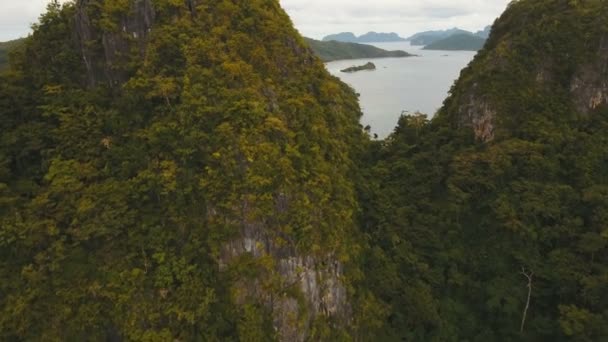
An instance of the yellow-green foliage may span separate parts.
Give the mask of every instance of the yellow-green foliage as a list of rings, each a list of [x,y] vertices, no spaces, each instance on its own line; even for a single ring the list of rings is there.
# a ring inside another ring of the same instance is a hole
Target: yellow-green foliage
[[[0,82],[1,143],[0,156],[0,298],[0,340],[101,340],[119,337],[127,340],[170,341],[266,340],[274,335],[270,313],[260,298],[237,308],[229,289],[250,271],[268,275],[274,264],[270,258],[251,259],[237,272],[219,271],[223,246],[238,236],[245,225],[261,225],[266,235],[300,254],[354,260],[357,241],[353,159],[363,137],[358,120],[361,114],[353,91],[328,74],[319,60],[312,56],[276,0],[199,1],[195,16],[183,1],[154,1],[157,21],[147,37],[144,56],[139,56],[139,49],[127,49],[126,65],[113,65],[109,71],[124,70],[128,73],[125,84],[102,84],[89,88],[82,53],[75,39],[73,23],[77,4],[51,5],[9,73]],[[132,0],[92,1],[86,9],[97,37],[115,34],[122,17],[133,14]],[[103,57],[103,40],[86,41],[85,49]]]
[[[368,157],[371,161],[363,190],[365,212],[361,226],[370,234],[372,247],[367,253],[367,282],[377,296],[391,307],[384,338],[388,340],[426,341],[600,341],[608,339],[608,295],[608,241],[605,236],[608,219],[608,178],[605,152],[608,147],[608,105],[599,106],[585,114],[578,111],[573,81],[584,70],[591,70],[581,78],[599,92],[606,91],[601,80],[597,85],[594,78],[607,79],[605,47],[608,42],[608,3],[604,1],[522,0],[510,4],[508,9],[494,25],[487,45],[461,74],[439,114],[430,121],[419,115],[402,117],[393,135],[383,142],[372,145]],[[491,117],[495,135],[491,141],[481,142],[474,138],[471,115],[480,115],[485,109]],[[529,276],[531,280],[530,305],[522,328],[528,293]]]

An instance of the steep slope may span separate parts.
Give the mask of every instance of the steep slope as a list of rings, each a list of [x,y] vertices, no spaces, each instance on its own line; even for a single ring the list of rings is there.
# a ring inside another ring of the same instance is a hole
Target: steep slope
[[[108,0],[81,0],[61,6],[53,2],[0,83],[0,273],[0,340],[272,341],[334,340],[351,338],[360,323],[356,301],[361,292],[352,291],[359,237],[355,226],[354,155],[363,141],[359,109],[354,92],[329,74],[298,35],[277,1],[255,0],[122,1]]]
[[[482,49],[485,43],[486,39],[470,34],[456,34],[446,38],[432,43],[424,47],[425,50],[434,50],[457,51],[477,51]]]
[[[353,43],[348,43],[333,41],[324,42],[306,38],[306,41],[316,55],[325,62],[340,60],[356,59],[375,58],[402,57],[409,57],[414,56],[406,52],[398,50],[394,51],[388,51],[369,45]]]
[[[481,51],[476,61],[464,70],[444,108],[442,116],[466,126],[473,127],[477,138],[486,141],[493,139],[497,135],[511,136],[526,132],[537,134],[531,126],[542,120],[553,121],[553,127],[581,118],[608,103],[608,92],[606,64],[608,60],[608,37],[604,30],[605,13],[592,13],[593,8],[603,9],[604,3],[592,1],[587,4],[576,5],[563,1],[540,1],[531,13],[524,14],[531,6],[526,1],[522,4],[512,4],[500,21],[496,23],[485,50]],[[550,17],[543,13],[542,9],[551,13]],[[561,9],[563,13],[557,13],[557,9]],[[586,20],[577,24],[576,20]],[[543,47],[537,47],[542,41]]]
[[[430,341],[603,341],[608,339],[608,294],[608,185],[606,151],[608,147],[608,109],[606,81],[608,77],[608,4],[604,1],[522,0],[512,3],[494,26],[486,46],[461,74],[439,114],[431,121],[422,116],[404,116],[392,136],[369,151],[370,167],[365,178],[373,180],[362,189],[364,216],[362,224],[376,248],[368,254],[367,279],[375,294],[392,307],[384,340]]]

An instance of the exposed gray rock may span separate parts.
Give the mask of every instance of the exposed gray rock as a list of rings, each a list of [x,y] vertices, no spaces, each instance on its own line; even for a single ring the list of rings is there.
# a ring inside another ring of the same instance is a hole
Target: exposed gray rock
[[[459,123],[460,127],[468,127],[472,129],[477,139],[483,142],[488,142],[494,139],[495,124],[494,123],[497,113],[488,101],[476,95],[476,89],[478,85],[474,83],[473,88],[467,97],[468,101],[459,107],[459,115],[460,121]]]
[[[333,256],[315,257],[298,253],[293,246],[279,246],[275,244],[274,239],[263,224],[244,223],[239,238],[224,246],[220,260],[222,268],[227,269],[235,259],[247,254],[257,259],[268,257],[274,260],[273,267],[263,279],[242,279],[234,285],[237,296],[235,300],[239,305],[251,301],[261,302],[272,309],[274,326],[280,341],[306,341],[309,335],[312,322],[319,316],[344,320],[349,316],[350,309],[348,303],[346,290],[342,283],[343,267]],[[278,275],[278,284],[271,284],[280,291],[269,291],[268,279],[274,279]],[[294,296],[294,291],[300,295]]]
[[[75,20],[77,41],[80,48],[87,72],[87,82],[91,87],[101,83],[107,83],[113,86],[124,83],[128,76],[125,66],[134,49],[139,50],[139,57],[143,57],[146,48],[148,35],[155,21],[155,12],[153,8],[152,0],[135,0],[131,2],[131,8],[127,13],[121,14],[115,23],[116,27],[111,30],[102,30],[92,24],[90,12],[95,10],[93,5],[97,0],[78,0],[76,7],[76,16]],[[95,49],[99,41],[104,51],[99,51]]]
[[[588,114],[592,111],[603,105],[608,105],[608,37],[603,37],[598,50],[596,60],[592,62],[581,66],[574,76],[571,83],[571,91],[575,107],[579,113]]]

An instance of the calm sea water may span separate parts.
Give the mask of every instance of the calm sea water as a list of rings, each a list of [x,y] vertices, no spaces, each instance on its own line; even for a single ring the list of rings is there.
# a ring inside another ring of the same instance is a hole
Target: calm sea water
[[[417,46],[412,46],[407,42],[371,44],[386,50],[403,50],[420,56],[405,58],[364,59],[331,62],[326,64],[327,69],[334,75],[339,77],[342,81],[352,86],[360,95],[360,102],[364,115],[362,119],[363,126],[370,125],[373,133],[377,133],[381,139],[392,133],[399,117],[403,111],[415,112],[419,111],[432,117],[441,106],[454,82],[460,76],[460,71],[470,63],[477,52],[459,51],[430,51],[424,50]],[[376,71],[363,71],[349,74],[339,72],[343,69],[355,65],[361,65],[371,61],[378,67]]]

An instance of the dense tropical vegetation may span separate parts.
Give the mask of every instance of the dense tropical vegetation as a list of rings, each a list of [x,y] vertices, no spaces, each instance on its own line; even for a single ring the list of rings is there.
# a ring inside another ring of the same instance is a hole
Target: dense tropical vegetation
[[[374,143],[369,151],[364,203],[365,213],[361,228],[372,237],[366,276],[379,298],[391,305],[388,339],[413,341],[602,341],[608,339],[608,166],[606,156],[608,148],[608,90],[603,85],[608,76],[608,3],[601,1],[582,2],[547,0],[513,2],[495,25],[487,45],[461,74],[443,108],[432,121],[421,115],[403,117],[393,135],[385,141]],[[597,92],[603,92],[603,100],[599,102]]]
[[[5,42],[0,42],[0,70],[8,68],[9,53],[16,48],[18,48],[22,43],[23,45],[23,39],[16,39],[18,40],[14,40]]]
[[[154,1],[156,21],[149,31],[145,20],[152,17],[145,2],[106,0],[60,4],[53,1],[21,48],[12,54],[11,68],[0,76],[0,279],[0,341],[33,340],[257,341],[283,338],[272,326],[277,317],[266,303],[305,303],[306,299],[288,277],[305,276],[310,272],[301,266],[284,271],[286,261],[313,259],[320,269],[340,262],[342,287],[351,293],[359,272],[354,262],[359,249],[355,220],[354,160],[364,136],[359,123],[360,112],[353,91],[326,72],[322,62],[313,56],[275,0],[207,1],[190,2],[165,0]],[[335,339],[348,333],[334,322],[347,313],[313,315],[314,306],[301,304],[300,309],[282,313],[294,327],[307,327],[309,339]],[[252,230],[261,237],[252,250],[264,241],[268,250],[254,257],[248,253],[232,255],[228,245],[247,245],[239,237]]]
[[[488,43],[461,75],[439,113],[431,120],[421,114],[402,117],[394,133],[384,141],[371,141],[359,123],[360,111],[354,91],[329,75],[274,0],[175,1],[171,0],[52,2],[29,38],[11,53],[10,67],[0,75],[0,341],[261,341],[284,340],[337,341],[598,341],[608,340],[608,87],[608,3],[601,0],[522,0],[513,2],[493,27]],[[296,335],[286,335],[285,321],[292,325]],[[145,5],[154,5],[154,17]]]

